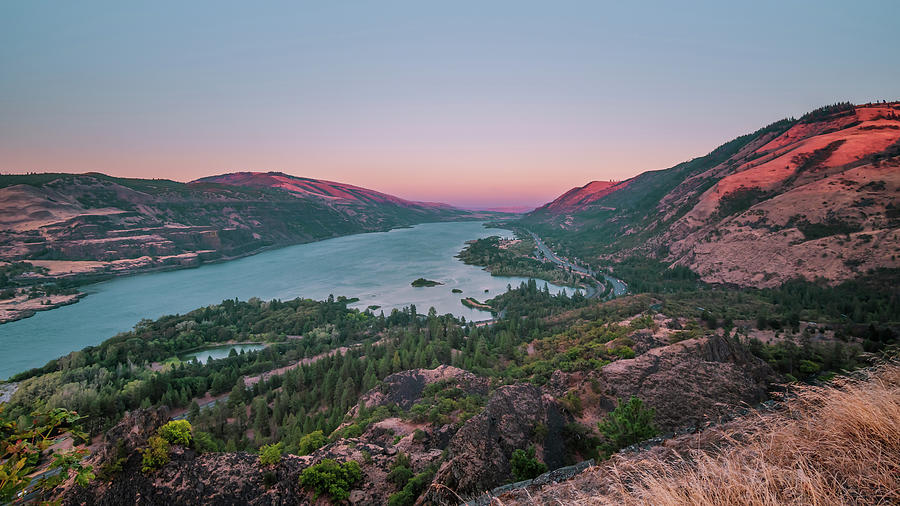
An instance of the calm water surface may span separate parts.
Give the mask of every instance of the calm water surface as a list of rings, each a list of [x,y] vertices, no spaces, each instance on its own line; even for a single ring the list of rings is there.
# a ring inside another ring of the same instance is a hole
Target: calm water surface
[[[203,365],[210,359],[216,360],[228,357],[232,349],[237,353],[257,351],[266,347],[261,344],[236,344],[234,345],[223,345],[204,348],[200,350],[179,356],[182,361],[190,362],[195,358]]]
[[[469,296],[483,300],[505,291],[508,283],[516,286],[526,278],[494,277],[477,267],[465,265],[455,257],[467,240],[510,233],[504,230],[486,229],[478,222],[424,224],[382,233],[361,234],[283,248],[224,263],[207,265],[192,269],[146,274],[120,278],[84,287],[89,295],[75,304],[44,312],[20,321],[0,325],[0,379],[43,364],[54,358],[90,345],[95,345],[120,332],[129,330],[142,318],[155,319],[163,315],[181,313],[233,298],[291,299],[297,297],[325,299],[329,294],[360,298],[354,306],[363,310],[370,305],[378,305],[386,312],[415,303],[419,314],[434,306],[439,314],[451,313],[472,320],[489,319],[491,314],[467,308],[460,303],[461,298]],[[435,287],[412,288],[409,283],[420,276],[445,283]],[[453,288],[464,290],[461,294],[450,293]],[[551,292],[563,289],[551,285]]]

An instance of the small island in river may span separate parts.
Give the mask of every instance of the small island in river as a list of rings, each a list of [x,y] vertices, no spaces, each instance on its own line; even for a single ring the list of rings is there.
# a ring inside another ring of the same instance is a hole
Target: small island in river
[[[443,283],[436,281],[430,280],[423,278],[418,278],[411,283],[411,286],[416,287],[433,287],[438,285],[442,285]]]

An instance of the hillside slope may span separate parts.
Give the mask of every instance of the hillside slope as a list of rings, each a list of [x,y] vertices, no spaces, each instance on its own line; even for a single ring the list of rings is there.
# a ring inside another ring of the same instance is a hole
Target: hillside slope
[[[292,176],[278,172],[237,172],[198,179],[193,183],[214,183],[246,187],[280,189],[291,193],[300,198],[316,198],[336,205],[377,206],[395,207],[423,213],[431,213],[443,211],[454,211],[455,209],[447,204],[411,201],[365,188],[343,183]]]
[[[843,378],[826,387],[799,387],[782,410],[773,413],[753,412],[744,418],[697,433],[676,437],[659,446],[642,451],[624,452],[570,480],[514,491],[498,498],[499,504],[670,505],[874,504],[896,504],[900,499],[900,475],[896,472],[900,460],[900,365],[891,363],[869,370],[859,379]]]
[[[690,267],[706,281],[761,287],[775,286],[797,275],[810,280],[821,277],[833,282],[852,278],[876,267],[900,267],[900,103],[858,105],[840,104],[816,110],[797,120],[783,120],[722,145],[709,154],[665,170],[647,172],[612,186],[576,189],[526,216],[521,222],[576,255],[593,262],[636,255],[653,256],[669,264]]]
[[[311,241],[354,233],[385,230],[427,221],[438,221],[468,216],[466,212],[444,205],[412,202],[358,187],[272,174],[230,174],[185,184],[172,181],[116,178],[96,173],[83,174],[44,174],[0,177],[0,259],[37,261],[54,272],[68,269],[123,270],[169,264],[194,263],[201,260],[243,255],[266,247]]]

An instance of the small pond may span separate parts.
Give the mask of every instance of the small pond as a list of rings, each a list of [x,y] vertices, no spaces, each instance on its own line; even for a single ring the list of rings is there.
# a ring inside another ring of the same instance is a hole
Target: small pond
[[[192,361],[195,357],[200,363],[205,364],[211,358],[216,360],[228,357],[232,350],[239,354],[243,352],[248,352],[257,351],[262,349],[266,346],[262,344],[234,344],[232,345],[222,345],[204,348],[200,350],[184,354],[179,356],[180,360],[187,362]]]

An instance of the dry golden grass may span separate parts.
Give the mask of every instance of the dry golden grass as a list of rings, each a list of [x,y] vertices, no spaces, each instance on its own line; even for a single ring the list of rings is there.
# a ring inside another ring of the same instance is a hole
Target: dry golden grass
[[[661,459],[620,456],[571,481],[538,491],[523,502],[546,504],[704,505],[773,505],[900,504],[900,364],[893,363],[870,370],[864,378],[836,380],[832,387],[800,387],[784,412],[747,419],[741,422],[738,439],[726,440],[719,451],[691,451],[689,459]]]

